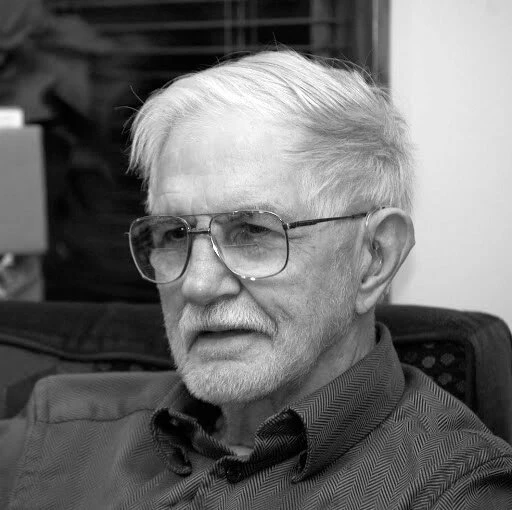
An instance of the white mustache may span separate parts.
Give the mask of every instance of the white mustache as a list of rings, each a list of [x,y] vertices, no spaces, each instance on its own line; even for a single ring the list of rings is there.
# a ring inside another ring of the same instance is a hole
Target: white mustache
[[[271,335],[275,332],[275,328],[271,320],[267,317],[263,316],[263,313],[253,307],[243,307],[238,305],[223,303],[218,303],[202,307],[195,305],[189,305],[184,309],[179,321],[179,330],[186,336],[192,335],[194,336],[203,331],[219,331],[237,329],[251,330],[267,335]]]

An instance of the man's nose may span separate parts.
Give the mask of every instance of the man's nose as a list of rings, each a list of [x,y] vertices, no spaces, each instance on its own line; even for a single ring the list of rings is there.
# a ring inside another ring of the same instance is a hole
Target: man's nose
[[[181,291],[185,300],[189,302],[203,306],[223,297],[230,297],[238,294],[241,289],[241,284],[238,278],[227,268],[214,251],[213,247],[208,235],[201,234],[193,236],[190,258],[186,270],[182,277]]]

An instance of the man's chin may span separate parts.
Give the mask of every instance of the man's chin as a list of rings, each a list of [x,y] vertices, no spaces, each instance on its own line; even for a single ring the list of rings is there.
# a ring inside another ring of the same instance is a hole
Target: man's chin
[[[266,370],[257,370],[257,365],[253,362],[252,364],[241,361],[225,361],[216,360],[205,363],[201,363],[194,366],[186,366],[180,371],[184,382],[191,394],[201,400],[217,405],[223,405],[233,403],[244,403],[260,399],[273,392],[277,385],[274,377]]]

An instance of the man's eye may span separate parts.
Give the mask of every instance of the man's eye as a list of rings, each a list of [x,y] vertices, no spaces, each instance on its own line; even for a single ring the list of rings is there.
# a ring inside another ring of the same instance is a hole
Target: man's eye
[[[246,224],[244,228],[248,234],[257,236],[260,235],[264,235],[270,233],[271,231],[270,229],[264,226],[255,224]]]
[[[187,235],[187,230],[183,227],[178,227],[167,229],[157,230],[154,234],[153,238],[155,247],[162,246],[170,244],[175,244],[182,241],[186,239]]]
[[[170,242],[180,241],[184,239],[186,236],[186,230],[183,226],[178,228],[170,229],[165,232],[164,239],[165,241]]]

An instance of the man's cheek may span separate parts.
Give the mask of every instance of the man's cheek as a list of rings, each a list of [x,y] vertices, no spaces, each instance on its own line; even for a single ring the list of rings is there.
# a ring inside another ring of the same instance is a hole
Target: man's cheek
[[[183,305],[179,297],[180,295],[179,290],[175,285],[171,288],[168,286],[159,286],[159,290],[161,306],[165,321],[171,323],[178,323],[180,314],[183,307]]]

